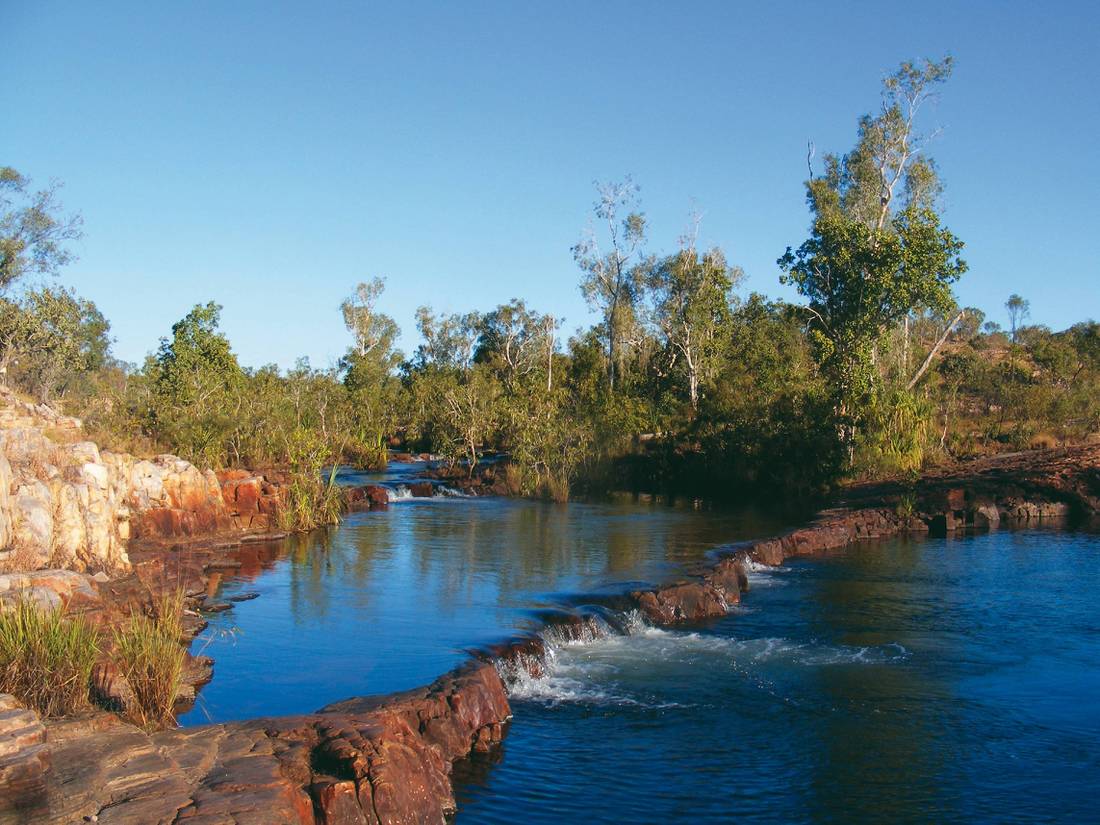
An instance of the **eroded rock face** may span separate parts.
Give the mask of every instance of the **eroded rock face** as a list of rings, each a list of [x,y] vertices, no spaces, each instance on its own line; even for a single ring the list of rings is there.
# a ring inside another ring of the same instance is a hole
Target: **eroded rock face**
[[[262,530],[271,528],[279,503],[278,487],[262,477],[246,473],[223,484],[216,475],[169,454],[146,460],[100,450],[93,442],[81,440],[81,421],[59,415],[45,406],[28,404],[0,387],[0,564],[10,569],[36,569],[49,566],[92,572],[125,573],[130,567],[126,544],[133,539],[160,540],[182,539],[245,530]]]
[[[174,730],[149,735],[107,713],[49,723],[46,758],[53,764],[46,774],[45,791],[24,799],[35,815],[28,821],[69,824],[94,815],[99,823],[184,823],[188,825],[298,823],[313,825],[334,823],[442,823],[455,806],[449,775],[451,762],[472,752],[487,750],[499,741],[510,712],[503,685],[492,667],[486,664],[470,664],[440,678],[431,686],[390,697],[366,697],[337,703],[312,714]],[[0,711],[0,743],[3,736],[3,715]]]
[[[385,486],[370,484],[346,488],[348,506],[354,509],[386,509],[389,504],[389,491]]]

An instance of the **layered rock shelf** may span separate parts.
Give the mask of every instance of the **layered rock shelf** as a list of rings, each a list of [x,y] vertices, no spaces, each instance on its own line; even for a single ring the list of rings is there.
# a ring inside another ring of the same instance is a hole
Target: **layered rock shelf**
[[[500,741],[510,710],[503,685],[492,665],[472,663],[444,676],[426,688],[386,697],[351,699],[309,714],[173,730],[150,735],[112,715],[99,713],[45,724],[8,697],[0,696],[0,809],[0,823],[71,823],[84,821],[118,825],[148,825],[152,823],[264,825],[375,825],[381,823],[442,823],[455,806],[449,775],[454,759],[484,751]]]
[[[31,404],[0,387],[0,549],[0,565],[8,569],[33,570],[48,567],[93,573],[123,574],[130,570],[129,547],[134,543],[169,543],[264,532],[273,529],[280,499],[279,486],[267,478],[244,471],[215,473],[168,454],[148,459],[100,450],[96,444],[83,438],[81,420],[61,415],[47,406]]]

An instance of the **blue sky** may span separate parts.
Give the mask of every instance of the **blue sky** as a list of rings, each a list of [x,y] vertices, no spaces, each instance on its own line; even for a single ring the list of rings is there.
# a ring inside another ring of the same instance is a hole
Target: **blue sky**
[[[1032,320],[1057,327],[1100,314],[1100,92],[1100,4],[1063,2],[843,3],[247,3],[63,3],[2,1],[0,160],[39,181],[61,179],[65,205],[84,214],[86,235],[63,279],[98,304],[112,322],[118,356],[138,362],[193,304],[213,299],[224,305],[223,324],[244,364],[289,363],[304,354],[318,367],[334,363],[349,342],[337,306],[358,280],[388,278],[381,308],[398,319],[407,350],[415,346],[414,309],[423,302],[443,311],[485,309],[516,296],[564,318],[567,332],[590,322],[570,252],[589,216],[595,180],[631,176],[640,184],[654,251],[672,250],[694,203],[703,211],[702,240],[722,247],[748,274],[747,288],[778,297],[795,297],[779,284],[775,258],[804,238],[809,224],[802,190],[808,137],[823,151],[851,148],[857,116],[876,105],[880,78],[905,58],[955,54],[958,69],[925,123],[943,130],[933,150],[946,183],[945,221],[966,243],[971,270],[957,288],[960,298],[1003,322],[1003,302],[1012,291],[1031,299]]]

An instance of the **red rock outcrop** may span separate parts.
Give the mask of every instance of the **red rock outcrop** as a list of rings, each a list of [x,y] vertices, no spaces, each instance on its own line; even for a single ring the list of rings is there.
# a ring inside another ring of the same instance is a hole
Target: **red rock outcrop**
[[[5,751],[6,710],[0,709],[0,781],[15,774],[4,772],[9,763],[19,767],[20,784],[9,783],[0,790],[12,814],[0,822],[72,823],[83,820],[134,825],[150,823],[268,825],[283,823],[314,825],[405,823],[442,823],[455,806],[449,775],[452,762],[473,752],[486,751],[500,741],[510,710],[501,680],[491,665],[474,662],[444,676],[428,687],[393,696],[352,699],[332,705],[312,714],[174,730],[150,735],[105,712],[48,723],[44,743],[36,716],[15,706],[11,726],[20,740]]]
[[[386,509],[389,504],[389,491],[385,486],[371,484],[347,488],[345,492],[348,506],[353,509],[367,508],[372,509]]]
[[[262,475],[253,474],[245,470],[226,470],[217,473],[223,502],[234,529],[249,531],[261,531],[274,529],[278,526],[278,515],[283,499],[280,486]]]

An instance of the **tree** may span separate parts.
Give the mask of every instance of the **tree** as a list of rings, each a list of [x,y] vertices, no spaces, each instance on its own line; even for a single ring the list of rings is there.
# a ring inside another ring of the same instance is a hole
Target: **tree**
[[[55,393],[63,393],[67,385],[77,376],[100,368],[106,363],[110,342],[107,336],[109,324],[93,303],[78,297],[66,289],[43,288],[27,294],[23,305],[31,333],[25,345],[22,368],[26,383],[41,402],[48,403]]]
[[[834,388],[841,435],[849,441],[875,383],[874,353],[885,332],[920,307],[944,313],[953,303],[950,287],[968,268],[960,256],[963,243],[941,224],[934,204],[940,189],[933,161],[923,152],[926,139],[916,132],[916,116],[933,94],[933,88],[948,78],[952,65],[950,57],[941,62],[907,63],[884,81],[881,112],[861,118],[856,147],[844,157],[827,156],[824,174],[807,182],[807,199],[814,216],[810,238],[794,251],[789,248],[778,262],[783,271],[782,282],[794,285],[809,301],[810,332],[820,366]]]
[[[73,259],[67,244],[80,238],[82,221],[79,215],[64,216],[57,195],[61,184],[53,183],[46,189],[32,193],[30,180],[19,174],[14,168],[0,166],[0,293],[6,290],[25,276],[31,274],[52,275]]]
[[[0,297],[0,376],[15,375],[21,385],[46,404],[57,394],[63,394],[69,385],[80,376],[102,368],[109,359],[109,324],[94,303],[78,297],[69,289],[46,287],[25,292],[18,301]]]
[[[552,360],[555,347],[554,335],[560,322],[552,316],[545,316],[528,309],[523,300],[513,299],[508,303],[501,305],[479,317],[477,329],[478,336],[474,358],[475,362],[488,364],[500,373],[506,385],[512,388],[520,381],[542,369],[546,369],[548,390],[552,384]]]
[[[159,351],[145,366],[152,380],[151,426],[158,438],[180,450],[184,457],[207,466],[225,464],[228,438],[236,423],[232,400],[235,389],[244,376],[227,338],[218,331],[221,307],[213,302],[204,305],[197,305],[182,319],[172,326],[172,337],[161,339]]]
[[[417,348],[416,363],[417,368],[455,369],[466,372],[471,367],[477,342],[480,317],[478,313],[443,315],[434,315],[430,307],[422,306],[416,310],[417,326],[424,342]]]
[[[1005,306],[1008,312],[1010,321],[1010,336],[1013,343],[1017,343],[1017,336],[1019,328],[1022,324],[1030,315],[1030,303],[1019,295],[1014,293],[1009,298],[1006,302]]]
[[[346,328],[354,336],[353,354],[361,359],[373,355],[378,361],[387,362],[392,358],[394,341],[400,333],[399,327],[390,316],[377,312],[376,303],[384,289],[384,279],[376,277],[368,283],[361,282],[357,286],[355,292],[341,303],[341,311]]]
[[[393,372],[404,356],[395,348],[394,343],[400,331],[395,320],[377,311],[376,304],[384,288],[384,281],[379,277],[368,283],[360,283],[353,294],[340,305],[345,325],[354,338],[354,343],[341,361],[343,382],[353,401],[350,417],[349,443],[345,448],[349,458],[360,466],[377,468],[385,465],[387,458],[385,439],[396,427],[399,384]]]
[[[702,255],[696,251],[694,233],[682,239],[680,251],[659,261],[648,273],[647,282],[653,302],[653,321],[663,338],[672,367],[681,362],[687,375],[688,395],[693,411],[698,409],[700,382],[712,379],[719,365],[722,343],[721,331],[728,324],[730,313],[730,294],[734,284],[743,277],[743,271],[728,265],[722,250],[715,248]]]
[[[572,250],[575,260],[583,273],[580,289],[589,305],[601,314],[607,362],[607,381],[609,389],[614,391],[621,371],[620,349],[636,323],[635,311],[641,279],[641,269],[636,265],[645,237],[646,224],[644,215],[636,209],[638,202],[638,187],[628,178],[621,183],[597,184],[598,198],[594,206],[594,217],[606,224],[609,249],[606,253],[602,251],[595,230],[591,228]]]

